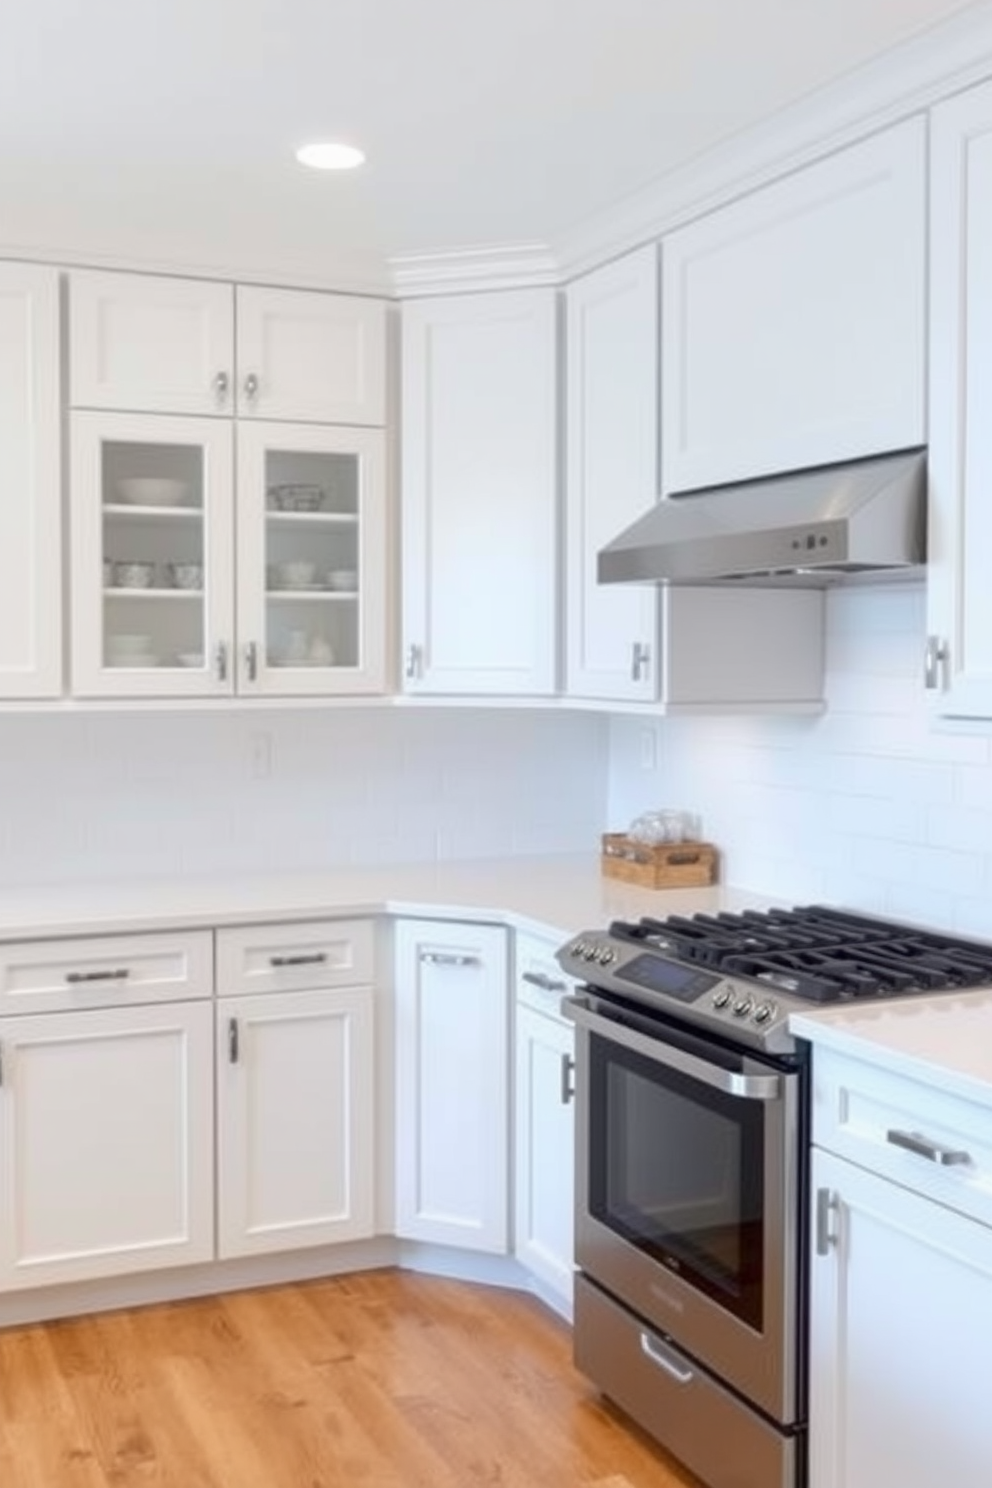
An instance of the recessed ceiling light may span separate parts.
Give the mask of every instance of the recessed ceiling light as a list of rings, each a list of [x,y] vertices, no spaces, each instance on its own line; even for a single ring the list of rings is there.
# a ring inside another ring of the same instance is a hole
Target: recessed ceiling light
[[[296,153],[296,159],[302,164],[316,169],[327,170],[345,170],[355,168],[364,162],[365,156],[363,151],[353,146],[338,142],[315,142],[302,146]]]

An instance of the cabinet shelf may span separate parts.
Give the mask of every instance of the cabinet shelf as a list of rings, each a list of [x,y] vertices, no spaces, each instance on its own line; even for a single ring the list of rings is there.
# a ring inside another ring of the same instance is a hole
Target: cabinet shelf
[[[358,514],[354,512],[283,512],[270,510],[266,512],[266,522],[269,526],[286,528],[311,527],[356,527],[359,520]]]
[[[104,587],[103,594],[106,599],[149,600],[203,600],[203,589],[157,588],[129,588],[118,586]]]
[[[129,504],[117,504],[104,502],[102,508],[104,516],[109,516],[142,522],[163,520],[174,522],[202,521],[204,514],[203,507],[161,506],[137,506]]]
[[[295,602],[332,601],[337,602],[358,600],[358,590],[333,590],[328,587],[311,590],[298,589],[292,590],[288,589],[266,590],[266,600],[287,601]]]

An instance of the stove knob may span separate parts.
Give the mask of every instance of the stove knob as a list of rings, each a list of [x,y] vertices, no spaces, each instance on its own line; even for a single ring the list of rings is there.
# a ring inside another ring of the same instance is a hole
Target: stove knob
[[[731,1000],[731,992],[725,988],[717,992],[712,999],[712,1004],[715,1008],[720,1009],[727,1007]]]
[[[600,964],[605,967],[611,964],[616,958],[616,953],[610,946],[604,946],[599,949],[598,959]]]
[[[735,1016],[741,1018],[745,1017],[751,1012],[754,1005],[751,996],[743,996],[735,1001],[733,1005],[733,1012]]]
[[[597,948],[595,944],[588,944],[583,947],[582,955],[587,962],[591,962],[597,958]]]
[[[775,1014],[777,1010],[775,1002],[766,1001],[759,1004],[755,1010],[754,1015],[754,1022],[763,1024],[770,1020]]]

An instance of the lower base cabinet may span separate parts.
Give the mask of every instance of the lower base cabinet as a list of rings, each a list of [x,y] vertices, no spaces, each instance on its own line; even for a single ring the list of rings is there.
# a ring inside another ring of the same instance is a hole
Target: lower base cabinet
[[[223,1258],[368,1238],[374,1231],[373,1059],[373,989],[357,988],[220,999],[217,1012],[218,1168],[218,1255]]]
[[[813,1191],[823,1188],[833,1196],[835,1237],[829,1257],[816,1256],[812,1266],[810,1488],[930,1488],[943,1482],[958,1488],[987,1488],[992,1470],[992,1420],[988,1400],[992,1306],[992,1229],[834,1156],[814,1152]]]
[[[523,1265],[543,1284],[570,1306],[573,1292],[574,1122],[571,1079],[574,1061],[574,1029],[563,1021],[518,1006],[516,1028],[515,1253]]]
[[[396,1177],[395,1230],[399,1237],[500,1254],[508,1251],[508,1020],[506,931],[499,926],[400,919],[394,933],[395,1038],[396,1046],[395,1147]]]
[[[0,1018],[0,1291],[98,1279],[210,1260],[213,1255],[213,1038],[211,1005],[206,1000]]]

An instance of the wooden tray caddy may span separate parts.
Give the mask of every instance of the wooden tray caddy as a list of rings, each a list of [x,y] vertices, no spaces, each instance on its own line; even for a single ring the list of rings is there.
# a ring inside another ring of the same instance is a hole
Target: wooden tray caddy
[[[718,850],[711,844],[693,841],[653,846],[632,840],[625,833],[604,833],[602,839],[601,867],[605,876],[652,889],[693,887],[710,885],[717,880]]]

